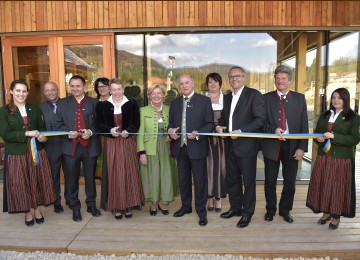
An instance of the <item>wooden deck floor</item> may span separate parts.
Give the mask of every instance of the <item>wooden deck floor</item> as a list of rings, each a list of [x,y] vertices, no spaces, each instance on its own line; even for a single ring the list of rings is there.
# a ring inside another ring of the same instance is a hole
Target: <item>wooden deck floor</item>
[[[357,217],[352,219],[342,218],[339,229],[330,231],[327,225],[321,226],[316,223],[320,215],[313,214],[305,205],[308,185],[298,185],[292,214],[295,220],[293,224],[287,224],[278,214],[271,223],[263,221],[265,209],[263,186],[261,182],[257,186],[257,198],[256,211],[249,226],[243,229],[236,228],[238,217],[227,220],[219,218],[220,213],[208,213],[209,224],[204,227],[199,227],[196,212],[180,218],[173,218],[172,213],[180,207],[180,197],[169,206],[170,215],[166,216],[159,214],[153,218],[148,214],[149,206],[148,202],[141,210],[134,210],[132,219],[123,219],[117,222],[109,212],[103,212],[102,216],[97,218],[93,217],[82,207],[83,222],[72,222],[72,212],[66,206],[64,214],[55,214],[52,207],[43,209],[45,224],[28,227],[24,225],[24,214],[0,214],[0,249],[5,250],[67,252],[88,255],[99,253],[104,254],[127,255],[133,253],[142,253],[158,255],[182,253],[221,254],[233,254],[245,256],[268,258],[281,257],[321,257],[328,256],[343,259],[360,259],[360,204],[358,199],[357,208]],[[357,196],[359,199],[360,187],[360,178],[357,172]],[[223,203],[223,210],[228,210],[228,202],[226,198]],[[83,206],[84,204],[84,187],[80,188]],[[278,185],[278,196],[282,186]],[[360,171],[360,165],[356,168]]]

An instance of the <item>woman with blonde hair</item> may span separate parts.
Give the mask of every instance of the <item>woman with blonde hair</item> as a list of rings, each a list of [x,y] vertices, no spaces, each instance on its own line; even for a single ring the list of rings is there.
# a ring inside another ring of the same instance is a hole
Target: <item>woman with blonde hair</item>
[[[176,165],[174,160],[170,154],[169,139],[167,134],[167,128],[169,121],[169,107],[163,104],[165,96],[165,87],[162,85],[154,85],[148,89],[147,93],[150,103],[149,105],[140,109],[140,125],[139,134],[137,137],[137,147],[140,159],[143,188],[146,200],[152,201],[149,212],[151,216],[155,216],[158,208],[165,216],[169,214],[167,206],[174,198],[178,191],[177,184],[177,178]],[[161,200],[161,206],[158,204]]]
[[[136,137],[132,133],[138,132],[140,122],[139,109],[135,101],[128,100],[124,93],[124,87],[121,80],[116,78],[109,81],[111,96],[105,101],[97,103],[96,110],[96,120],[95,126],[97,131],[103,133],[109,133],[105,138],[105,147],[107,169],[106,176],[102,178],[102,185],[108,186],[107,194],[101,194],[106,197],[107,205],[107,210],[111,210],[114,213],[115,219],[120,220],[124,212],[126,218],[132,218],[131,208],[142,204],[144,200],[136,148]]]

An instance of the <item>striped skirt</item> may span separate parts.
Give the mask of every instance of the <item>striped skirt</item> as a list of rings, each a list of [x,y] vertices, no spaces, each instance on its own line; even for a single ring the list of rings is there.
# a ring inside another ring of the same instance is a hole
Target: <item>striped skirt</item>
[[[346,217],[355,217],[355,168],[354,159],[345,159],[332,157],[328,154],[325,155],[317,157],[312,173],[308,191],[306,206],[310,208],[313,212],[318,213],[323,212]]]
[[[38,152],[40,162],[40,166],[33,166],[33,164],[30,149],[30,143],[29,145],[26,154],[22,155],[7,155],[6,168],[6,180],[7,198],[8,212],[11,213],[27,212],[32,208],[36,208],[41,205],[47,206],[55,202],[56,198],[53,185],[50,165],[44,149],[39,151]]]
[[[107,210],[117,209],[122,210],[140,205],[144,202],[144,196],[139,169],[139,161],[137,153],[136,138],[132,136],[124,140],[122,137],[112,138],[106,138],[106,152],[108,175],[108,201]]]

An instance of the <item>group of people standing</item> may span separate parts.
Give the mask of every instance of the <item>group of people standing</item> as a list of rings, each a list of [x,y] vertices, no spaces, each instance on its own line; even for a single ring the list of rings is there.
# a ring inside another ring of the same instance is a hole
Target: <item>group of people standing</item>
[[[65,182],[64,196],[66,203],[73,212],[73,221],[82,221],[79,196],[79,176],[84,175],[87,212],[96,217],[102,214],[96,206],[95,172],[97,161],[101,160],[101,208],[112,213],[117,220],[132,217],[132,208],[144,206],[144,201],[150,201],[149,215],[156,216],[159,209],[164,216],[169,214],[168,206],[180,191],[182,207],[174,213],[174,217],[181,217],[192,212],[192,190],[194,186],[196,212],[199,217],[199,225],[204,226],[208,224],[207,211],[222,212],[221,199],[229,195],[230,209],[219,216],[225,219],[239,216],[238,227],[243,228],[248,226],[255,211],[256,199],[256,170],[258,151],[262,150],[265,166],[265,186],[266,208],[265,221],[272,221],[276,212],[288,223],[295,221],[290,213],[293,205],[298,164],[308,148],[308,139],[286,139],[285,134],[309,134],[305,95],[289,90],[292,80],[292,69],[281,64],[276,69],[274,75],[276,90],[263,95],[258,91],[246,86],[246,70],[238,65],[229,69],[228,78],[232,91],[224,96],[221,90],[222,78],[218,73],[209,73],[206,78],[208,91],[205,96],[194,92],[195,81],[191,75],[185,74],[179,77],[178,84],[182,95],[171,102],[170,107],[164,104],[166,89],[161,85],[150,86],[147,91],[149,106],[139,108],[138,104],[124,95],[124,86],[121,80],[100,78],[95,81],[94,88],[98,96],[96,100],[85,94],[86,83],[83,77],[76,75],[69,80],[71,96],[59,100],[59,90],[55,82],[47,82],[44,86],[44,94],[47,100],[38,107],[25,102],[29,89],[25,81],[17,80],[10,85],[11,101],[0,109],[0,135],[5,142],[4,210],[14,213],[24,212],[26,226],[45,222],[39,206],[54,204],[54,211],[61,214],[64,210],[61,204],[60,169],[62,164]],[[314,141],[319,145],[317,158],[312,172],[306,205],[316,213],[323,212],[323,216],[318,220],[319,225],[330,221],[329,227],[334,230],[339,226],[340,216],[355,217],[355,148],[360,140],[359,133],[360,117],[350,107],[350,93],[343,87],[332,92],[330,109],[321,115],[314,132],[324,134]],[[35,138],[41,165],[33,166],[30,147],[30,138]],[[276,187],[281,162],[282,168],[283,188],[277,210]],[[278,139],[242,137],[240,133],[269,133],[278,135]],[[68,135],[51,137],[42,134],[46,131],[65,131]],[[330,144],[326,152],[321,149]]]

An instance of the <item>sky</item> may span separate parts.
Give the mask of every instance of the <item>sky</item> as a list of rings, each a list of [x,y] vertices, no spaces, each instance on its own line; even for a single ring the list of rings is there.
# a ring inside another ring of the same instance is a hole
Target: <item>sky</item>
[[[225,33],[227,34],[174,34],[167,36],[161,35],[147,36],[148,47],[147,51],[149,56],[168,68],[168,56],[175,56],[175,63],[174,67],[183,67],[187,66],[198,67],[204,65],[213,63],[230,64],[244,66],[247,70],[255,69],[268,70],[270,64],[275,64],[276,60],[276,41],[265,33],[257,33],[235,34]],[[137,55],[142,55],[142,36],[138,35],[122,36],[117,39],[118,49],[125,50]]]
[[[172,34],[165,36],[161,34],[153,35],[147,35],[148,49],[147,47],[148,56],[162,64],[166,67],[169,67],[169,56],[175,57],[175,61],[174,68],[189,66],[196,67],[213,63],[227,64],[243,66],[247,70],[262,72],[273,71],[277,58],[276,41],[265,33],[218,33],[216,34]],[[357,56],[359,34],[358,32],[344,38],[332,42],[330,46],[330,64],[334,60],[340,57]],[[142,35],[117,35],[117,50],[124,50],[137,55],[143,55],[142,44]],[[307,66],[311,65],[316,54],[316,51],[310,51],[307,56]],[[288,65],[295,67],[295,60],[287,62]]]

